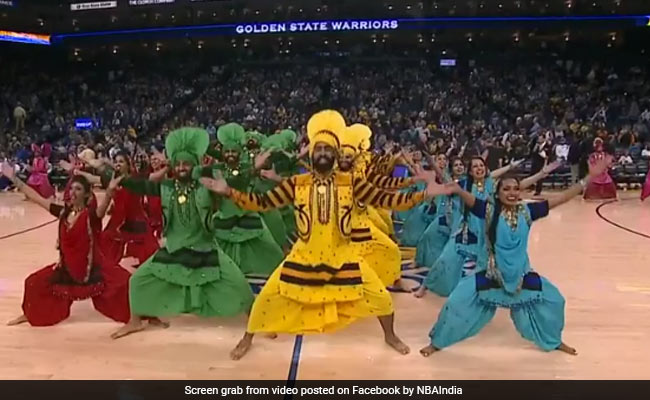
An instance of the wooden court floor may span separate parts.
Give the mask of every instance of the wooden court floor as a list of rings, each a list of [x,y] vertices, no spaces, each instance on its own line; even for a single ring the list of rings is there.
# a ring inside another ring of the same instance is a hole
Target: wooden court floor
[[[95,312],[89,301],[76,303],[68,320],[54,327],[34,328],[27,325],[8,327],[3,324],[20,314],[23,280],[29,273],[56,260],[56,226],[48,214],[14,194],[0,194],[0,379],[437,379],[650,379],[650,258],[650,202],[640,203],[637,193],[622,194],[622,201],[602,206],[577,200],[555,210],[548,218],[534,225],[529,249],[533,268],[556,284],[567,300],[564,342],[577,348],[579,354],[576,358],[559,352],[543,353],[518,336],[505,310],[500,310],[494,320],[477,336],[425,359],[417,351],[428,343],[428,333],[444,301],[431,293],[421,300],[407,293],[395,293],[396,330],[413,352],[402,357],[384,345],[378,321],[368,319],[336,334],[300,337],[281,335],[275,340],[258,337],[250,353],[242,360],[233,363],[227,354],[243,334],[245,318],[202,320],[189,316],[174,318],[168,330],[151,330],[116,341],[110,339],[109,334],[120,326]],[[417,286],[417,273],[405,270],[406,283]]]

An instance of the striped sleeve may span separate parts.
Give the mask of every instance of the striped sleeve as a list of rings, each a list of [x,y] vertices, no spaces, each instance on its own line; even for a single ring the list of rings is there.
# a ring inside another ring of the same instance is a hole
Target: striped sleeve
[[[264,193],[249,193],[238,191],[233,189],[231,193],[231,199],[240,207],[246,210],[253,211],[265,211],[280,208],[292,204],[295,197],[295,178],[291,178],[285,179],[274,188]]]
[[[371,173],[367,178],[367,181],[378,188],[382,189],[393,190],[397,190],[409,187],[416,183],[413,178],[396,178],[388,176],[375,173]]]
[[[415,206],[426,198],[424,191],[412,193],[402,193],[400,192],[394,193],[383,190],[376,187],[370,183],[358,177],[354,182],[353,190],[355,199],[364,204],[380,208],[401,211],[407,210]]]

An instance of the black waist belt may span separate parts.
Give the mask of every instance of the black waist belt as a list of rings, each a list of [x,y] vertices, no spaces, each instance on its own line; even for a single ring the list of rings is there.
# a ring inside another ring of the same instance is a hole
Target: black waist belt
[[[499,282],[493,280],[486,277],[486,271],[481,271],[475,275],[476,279],[476,287],[477,291],[496,289],[500,288]],[[523,290],[542,291],[542,285],[540,276],[534,272],[530,272],[523,276],[522,288]]]
[[[171,253],[168,252],[166,248],[161,248],[154,254],[153,261],[157,263],[168,264],[180,264],[188,268],[194,269],[208,267],[215,267],[219,266],[219,259],[217,251],[204,252],[200,252],[184,248]]]
[[[55,284],[71,286],[85,286],[95,284],[102,281],[102,277],[100,267],[97,265],[93,265],[91,268],[90,274],[87,282],[79,282],[75,281],[69,273],[66,266],[64,265],[55,269],[51,277],[50,283]]]
[[[236,227],[244,229],[263,229],[262,219],[258,216],[243,216],[241,217],[233,217],[225,219],[214,219],[214,229],[218,229],[223,230],[232,229]]]
[[[123,232],[141,234],[146,232],[147,228],[147,223],[144,221],[127,220],[122,226],[120,229]]]

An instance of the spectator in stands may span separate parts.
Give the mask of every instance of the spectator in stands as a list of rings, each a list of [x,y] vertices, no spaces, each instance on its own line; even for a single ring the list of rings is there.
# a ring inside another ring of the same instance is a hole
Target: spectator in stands
[[[19,101],[17,105],[14,109],[13,115],[15,120],[15,133],[19,133],[24,131],[25,129],[25,122],[27,114],[25,109],[23,108],[21,103]]]
[[[620,157],[618,161],[619,164],[622,165],[630,165],[634,163],[634,162],[628,151],[625,151]]]
[[[645,147],[641,152],[641,158],[646,159],[650,159],[650,143],[646,143]]]

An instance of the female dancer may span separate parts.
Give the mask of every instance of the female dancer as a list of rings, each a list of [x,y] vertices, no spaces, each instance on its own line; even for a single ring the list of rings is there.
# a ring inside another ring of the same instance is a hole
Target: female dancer
[[[439,350],[477,334],[493,318],[497,307],[509,308],[515,327],[524,338],[532,341],[545,351],[559,350],[574,355],[578,352],[561,341],[561,336],[564,325],[564,299],[556,287],[532,270],[527,251],[528,238],[532,222],[548,215],[549,210],[566,202],[578,195],[589,182],[608,168],[609,160],[604,158],[590,166],[589,177],[547,201],[524,204],[519,201],[521,186],[516,178],[504,178],[499,181],[494,205],[463,190],[456,184],[450,190],[461,197],[464,203],[471,208],[471,212],[483,221],[486,226],[486,243],[488,256],[484,263],[479,264],[480,271],[474,275],[463,277],[446,302],[430,334],[431,343],[419,351],[426,357]]]
[[[144,197],[140,195],[132,193],[121,187],[114,190],[113,204],[110,218],[102,233],[102,249],[108,262],[118,265],[124,257],[132,257],[138,260],[136,268],[151,256],[158,250],[158,242],[151,228],[145,208]],[[136,175],[130,159],[125,152],[121,151],[115,154],[114,173],[120,176],[130,177]],[[90,183],[101,183],[105,189],[109,183],[109,177],[112,172],[109,168],[100,178],[81,171],[74,172],[83,175]]]
[[[416,265],[422,267],[429,267],[433,265],[442,252],[445,245],[449,239],[450,232],[457,230],[461,219],[460,206],[460,202],[457,196],[438,196],[428,208],[433,209],[435,213],[432,221],[427,227],[418,241],[416,248]],[[451,174],[447,173],[447,179],[444,180],[445,183],[451,180],[458,182],[463,176],[465,169],[463,162],[460,158],[453,158],[451,162]],[[423,285],[420,290],[425,290]]]
[[[641,196],[641,200],[643,201],[648,197],[650,197],[650,167],[649,165],[649,170],[646,176],[645,182],[642,191]]]
[[[483,238],[481,234],[482,225],[480,220],[469,213],[469,209],[466,207],[460,219],[451,227],[451,234],[438,258],[431,266],[421,288],[415,293],[416,297],[421,297],[425,294],[427,289],[445,297],[449,295],[463,275],[472,273],[478,259],[479,251],[483,246]],[[488,175],[484,160],[480,157],[473,157],[470,162],[470,168],[469,175],[466,180],[462,182],[462,186],[478,198],[484,200],[492,198],[495,186],[495,180],[509,170],[519,165],[521,161],[512,163],[505,167],[494,171]]]
[[[29,177],[26,184],[33,189],[42,197],[47,199],[52,197],[55,195],[55,191],[48,178],[49,157],[51,153],[51,146],[47,143],[40,146],[33,144],[32,147],[33,156],[34,155]]]
[[[616,185],[606,169],[599,176],[595,177],[586,188],[584,194],[584,200],[608,200],[617,199],[617,190]],[[604,150],[603,140],[598,137],[593,141],[594,148],[594,152],[590,155],[589,160],[590,165],[598,163],[604,159],[611,159]]]
[[[16,177],[13,166],[3,163],[1,172],[12,181],[29,199],[59,218],[58,245],[60,253],[59,261],[31,274],[25,281],[25,288],[23,302],[23,315],[9,322],[9,326],[28,322],[34,326],[52,326],[64,320],[69,316],[71,306],[74,301],[91,298],[96,310],[115,321],[126,322],[130,319],[128,292],[129,273],[115,264],[109,263],[103,256],[100,247],[101,220],[105,213],[113,193],[119,184],[120,178],[111,180],[104,200],[98,206],[87,180],[80,176],[74,176],[70,185],[69,200],[63,206],[43,197]]]

